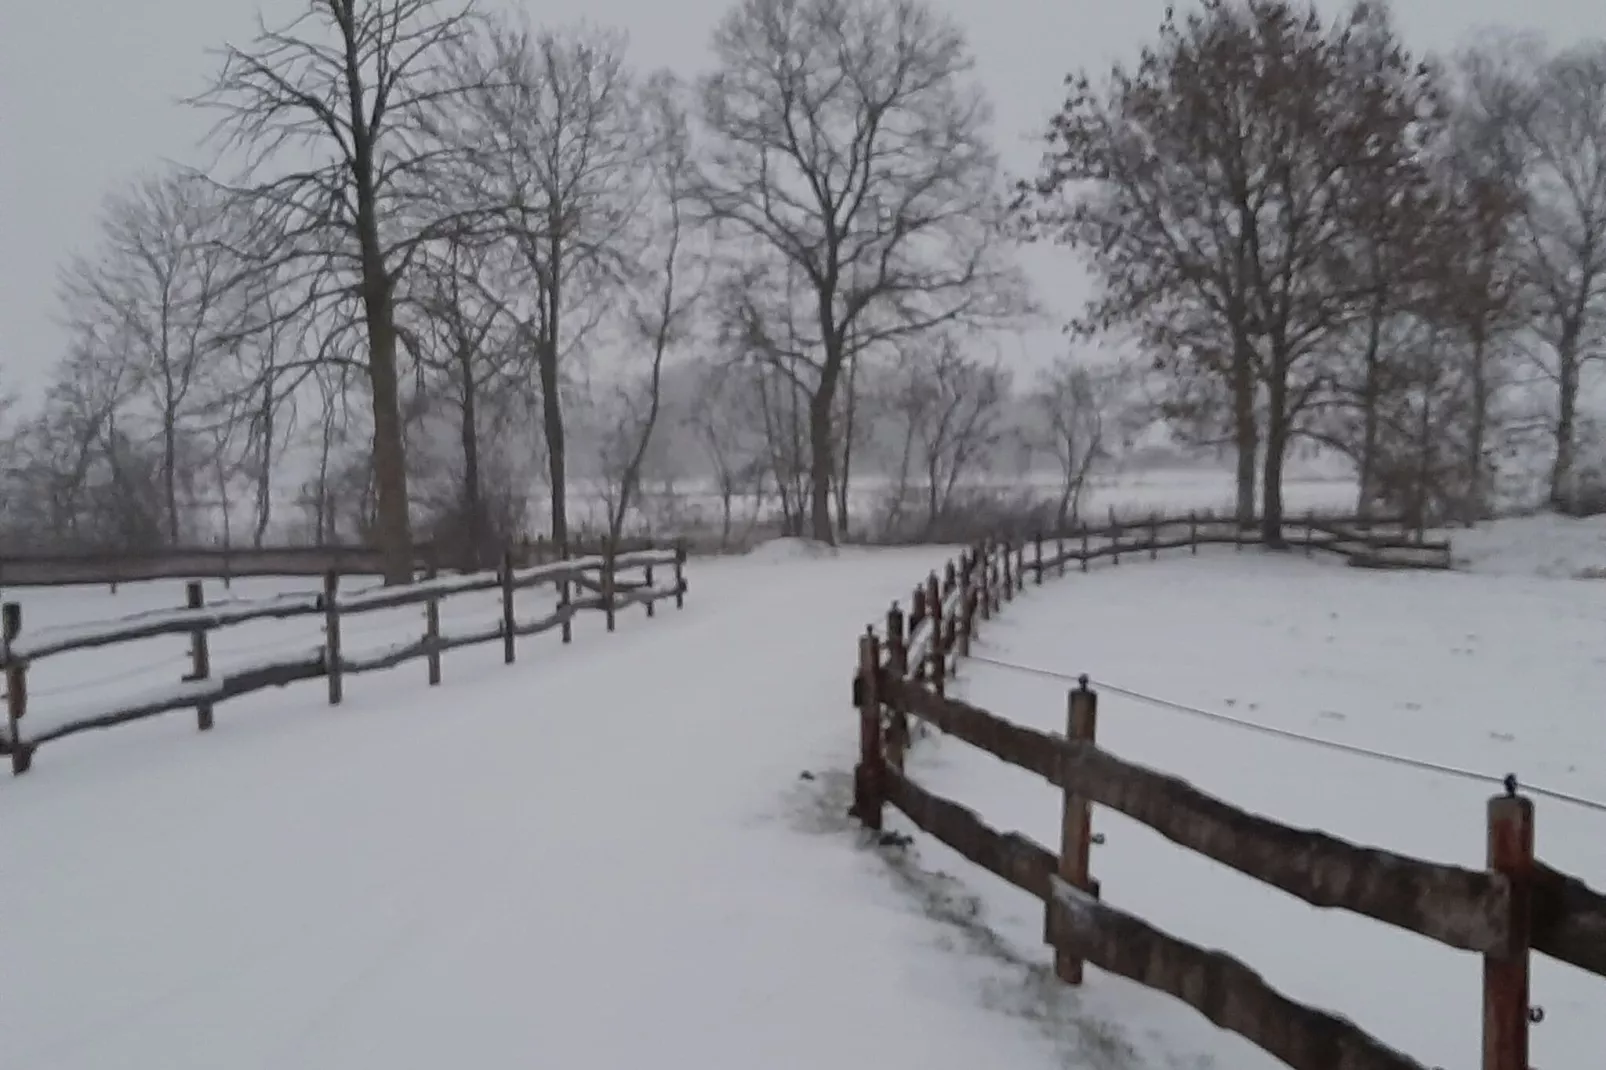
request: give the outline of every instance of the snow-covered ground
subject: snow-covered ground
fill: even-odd
[[[856,637],[868,613],[946,555],[934,550],[804,555],[780,546],[744,559],[694,563],[686,610],[628,614],[615,636],[583,625],[568,649],[551,637],[525,642],[512,669],[493,645],[449,653],[442,688],[425,689],[422,665],[349,681],[346,705],[330,709],[317,683],[222,704],[207,736],[182,713],[45,748],[27,777],[0,781],[0,1064],[11,1070],[249,1070],[553,1066],[567,1068],[872,1066],[965,1070],[994,1061],[1023,1068],[1056,1066],[1054,1043],[980,998],[1001,967],[944,950],[937,929],[848,826],[842,778],[855,746],[846,699]],[[173,604],[173,592],[128,589],[116,596],[27,592],[29,621],[82,616],[88,605]],[[111,651],[61,659],[84,673],[134,670]],[[167,640],[167,662],[181,663],[183,641]]]
[[[843,815],[856,734],[847,692],[857,634],[950,550],[817,551],[783,541],[741,558],[693,561],[686,610],[628,611],[615,636],[585,616],[568,648],[549,635],[520,642],[518,665],[503,667],[497,643],[446,654],[442,687],[426,689],[421,663],[348,681],[346,704],[330,709],[317,681],[221,704],[212,734],[181,713],[45,747],[26,778],[0,778],[0,1062],[7,1070],[364,1069],[444,1066],[1034,1068],[1256,1067],[1267,1060],[1176,1004],[1094,970],[1080,991],[1048,982],[1039,908],[922,836],[913,853],[868,848]],[[1506,560],[1533,541],[1497,531],[1460,537],[1487,575],[1380,574],[1246,551],[1135,562],[1034,588],[990,625],[979,653],[1071,672],[1285,727],[1606,797],[1594,700],[1606,682],[1606,584],[1537,577]],[[1100,812],[1094,865],[1108,899],[1188,938],[1237,952],[1292,995],[1342,1012],[1433,1065],[1474,1065],[1478,1014],[1478,961],[1376,923],[1310,910]],[[1481,864],[1485,787],[1365,763],[1148,708],[1106,693],[1100,713],[1101,742],[1256,810],[1423,856]],[[1056,843],[1057,804],[1049,788],[953,742],[918,748],[911,766],[927,785],[977,807],[995,823]],[[183,639],[164,639],[45,661],[34,671],[30,719],[174,679],[186,669]],[[1579,1065],[1606,1040],[1606,984],[1545,963],[1536,971],[1535,1065]],[[28,629],[181,603],[181,584],[22,593]],[[1539,845],[1548,862],[1606,885],[1605,817],[1540,802]],[[1062,687],[971,661],[959,686],[1004,716],[1062,728]],[[316,645],[316,620],[246,625],[214,637],[214,664]],[[418,635],[417,609],[351,619],[344,640],[353,653]],[[447,601],[444,629],[494,620],[493,594]],[[236,597],[295,589],[293,583],[236,583]],[[522,615],[549,609],[550,592],[531,592]]]
[[[1535,518],[1464,537],[1478,570],[1470,574],[1372,573],[1317,559],[1225,551],[1131,563],[1031,588],[983,631],[976,653],[1000,661],[1094,678],[1127,690],[1317,737],[1489,773],[1606,801],[1599,697],[1606,692],[1606,582],[1566,579],[1599,561],[1606,526]],[[1179,848],[1119,814],[1095,810],[1095,829],[1108,837],[1092,858],[1106,900],[1190,941],[1239,956],[1292,998],[1339,1012],[1430,1066],[1475,1067],[1480,1054],[1480,960],[1361,917],[1321,911]],[[1100,697],[1099,742],[1116,754],[1174,774],[1252,811],[1415,856],[1482,867],[1485,847],[1484,805],[1497,786],[1403,768],[1248,731],[1122,696],[1111,687]],[[1209,1066],[1237,1070],[1278,1064],[1170,999],[1093,970],[1085,990],[1059,1003],[1061,1020],[1088,1032],[1092,1053],[1134,1049],[1142,1066]],[[996,827],[1058,844],[1059,798],[1051,787],[957,741],[939,738],[915,749],[909,770],[926,787],[974,807]],[[1535,1066],[1583,1066],[1606,1047],[1606,981],[1536,956],[1532,994],[1547,1016],[1532,1034]],[[1041,905],[917,833],[917,865],[955,875],[951,898],[974,896],[982,920],[1030,962],[1046,963]],[[1018,722],[1063,732],[1067,683],[970,660],[954,693]],[[1541,798],[1536,803],[1540,857],[1598,888],[1606,885],[1606,815]]]

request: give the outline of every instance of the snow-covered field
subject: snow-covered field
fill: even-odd
[[[521,642],[517,666],[503,667],[497,643],[446,654],[442,687],[426,689],[421,663],[348,681],[346,704],[330,709],[318,681],[225,703],[205,736],[184,713],[47,746],[25,778],[0,778],[0,1059],[6,1070],[495,1067],[1043,1067],[1258,1067],[1267,1061],[1178,1005],[1095,971],[1080,991],[1045,984],[1040,908],[921,837],[914,856],[867,847],[843,814],[856,738],[847,692],[857,634],[951,550],[852,550],[826,555],[783,541],[739,558],[694,560],[685,611],[627,612],[615,636],[585,616],[568,648],[549,635]],[[1603,565],[1587,525],[1539,552],[1531,539],[1564,537],[1538,521],[1529,536],[1476,533],[1465,542],[1484,575],[1379,574],[1252,552],[1135,562],[1034,588],[990,625],[979,653],[1073,672],[1269,723],[1606,797],[1594,703],[1606,683],[1606,583],[1545,578]],[[1477,1047],[1478,961],[1373,922],[1312,911],[1100,812],[1094,866],[1108,899],[1188,938],[1236,952],[1291,994],[1342,1012],[1433,1065],[1473,1066]],[[1104,696],[1100,741],[1252,809],[1428,857],[1481,864],[1485,787],[1356,761]],[[30,720],[175,680],[187,668],[183,640],[167,639],[45,661],[33,673]],[[911,766],[927,785],[977,807],[996,825],[1057,842],[1051,790],[955,742],[920,747]],[[1546,963],[1536,971],[1535,1065],[1576,1066],[1606,1042],[1606,984]],[[181,584],[21,593],[28,629],[180,603]],[[1540,802],[1540,854],[1597,886],[1606,884],[1605,816]],[[963,692],[1007,717],[1062,728],[1064,691],[1057,683],[969,662]],[[316,620],[255,624],[214,636],[214,664],[317,645]],[[351,619],[344,642],[353,653],[418,635],[419,610]],[[497,614],[494,595],[448,600],[442,626],[485,624]],[[236,583],[235,596],[294,589],[292,583]],[[531,592],[523,615],[545,610],[550,592]]]
[[[1325,561],[1226,551],[1123,565],[1031,588],[983,631],[977,655],[1108,682],[1099,710],[1099,742],[1117,755],[1175,774],[1254,812],[1417,856],[1482,868],[1485,845],[1484,803],[1498,786],[1405,768],[1252,732],[1121,695],[1118,688],[1316,737],[1432,761],[1606,801],[1600,696],[1606,693],[1606,582],[1562,579],[1606,562],[1606,525],[1539,519],[1500,524],[1465,539],[1477,570],[1470,574],[1372,573]],[[1292,998],[1341,1013],[1430,1066],[1470,1067],[1480,1062],[1480,959],[1364,918],[1319,910],[1179,848],[1121,815],[1095,809],[1095,829],[1108,837],[1092,858],[1106,900],[1192,942],[1234,953]],[[1211,1066],[1235,1070],[1279,1064],[1165,997],[1092,970],[1086,990],[1057,1004],[1069,1030],[1090,1029],[1093,1053],[1130,1048],[1141,1066]],[[993,826],[1057,845],[1060,801],[1053,788],[955,740],[939,739],[916,748],[909,770],[925,787],[975,807]],[[1536,956],[1532,998],[1547,1014],[1532,1034],[1534,1066],[1585,1066],[1606,1046],[1606,981]],[[985,922],[1030,960],[1044,963],[1041,905],[917,833],[918,864],[955,875],[954,895],[976,895]],[[1067,683],[976,661],[964,662],[955,693],[1017,722],[1063,732]],[[1536,822],[1540,857],[1598,888],[1606,886],[1606,815],[1540,797]]]

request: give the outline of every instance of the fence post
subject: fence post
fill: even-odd
[[[612,634],[616,629],[616,576],[615,572],[616,546],[614,540],[610,538],[605,542],[601,578],[607,631]]]
[[[1039,532],[1035,537],[1034,550],[1035,580],[1036,586],[1042,586],[1044,566],[1043,559],[1043,537]]]
[[[16,602],[6,602],[0,609],[0,657],[5,663],[8,739],[11,752],[12,774],[20,775],[28,771],[31,765],[32,749],[21,737],[20,723],[27,710],[26,665],[11,663],[13,644],[20,634],[22,627],[22,606]]]
[[[880,831],[883,826],[884,788],[885,783],[880,708],[878,693],[879,645],[872,629],[867,628],[859,643],[859,663],[854,686],[854,700],[859,710],[860,728],[860,758],[855,770],[853,815],[871,830]]]
[[[911,610],[907,619],[907,637],[911,638],[926,620],[929,614],[925,585],[916,585],[911,596]],[[915,680],[925,680],[928,662],[925,658],[921,658],[918,663],[908,667],[908,675]]]
[[[887,614],[887,674],[892,680],[901,681],[906,675],[907,655],[904,613],[895,601]],[[887,706],[890,714],[885,741],[886,762],[901,773],[904,767],[904,757],[909,741],[909,727],[906,713],[896,701],[888,701]]]
[[[944,624],[943,601],[936,572],[932,572],[928,577],[926,588],[927,613],[930,619],[931,640],[928,645],[929,675],[938,694],[944,693],[944,673],[946,658],[944,639]]]
[[[196,682],[208,680],[210,673],[208,634],[205,627],[198,627],[191,632],[191,654],[192,664],[191,673],[185,678],[185,682]],[[202,582],[193,580],[186,583],[186,609],[197,610],[204,607]],[[196,705],[198,730],[207,731],[213,727],[214,719],[213,703],[203,700]]]
[[[1151,561],[1157,560],[1159,551],[1159,517],[1157,513],[1151,513],[1149,529],[1150,539],[1150,557]]]
[[[1092,841],[1090,801],[1066,788],[1063,799],[1062,826],[1059,875],[1065,882],[1096,897],[1099,886],[1090,875],[1090,857]],[[1096,743],[1097,694],[1089,688],[1088,676],[1080,677],[1077,688],[1069,692],[1067,739],[1090,747]],[[1083,978],[1083,960],[1071,950],[1055,940],[1055,973],[1060,980],[1070,985],[1081,985]],[[1047,926],[1051,937],[1055,929],[1051,914],[1055,909],[1051,901]]]
[[[1027,561],[1026,556],[1026,542],[1023,538],[1016,548],[1015,589],[1017,594],[1023,594],[1026,584]]]
[[[675,604],[677,609],[683,609],[685,585],[684,580],[684,568],[687,552],[684,539],[677,539],[675,545],[674,577],[675,581]]]
[[[338,601],[339,571],[332,569],[325,573],[324,580],[323,602],[325,619],[325,667],[328,683],[328,698],[331,705],[340,705],[343,698],[343,686],[341,664],[341,643]]]
[[[1198,518],[1195,512],[1190,510],[1189,517],[1189,528],[1190,555],[1197,556],[1199,547]]]
[[[949,559],[944,566],[942,589],[944,598],[958,587],[958,572],[953,559]]]
[[[514,554],[511,545],[504,550],[502,561],[501,576],[502,625],[504,664],[513,664],[516,658],[516,633],[514,573]]]
[[[654,578],[653,566],[649,561],[644,567],[644,580],[646,587],[642,590],[645,597],[645,609],[646,615],[649,619],[655,617],[655,600],[653,596]]]
[[[1120,562],[1120,539],[1121,529],[1118,524],[1114,507],[1110,506],[1108,511],[1109,535],[1112,547],[1112,565],[1118,566]]]
[[[1507,777],[1507,794],[1490,798],[1487,811],[1487,853],[1489,870],[1504,875],[1510,884],[1509,941],[1500,953],[1484,955],[1483,1042],[1482,1070],[1529,1070],[1528,1056],[1531,919],[1532,888],[1534,875],[1534,808],[1531,800],[1516,794],[1515,777]]]
[[[1305,556],[1308,558],[1313,556],[1314,548],[1314,510],[1307,510],[1305,521]]]
[[[1064,534],[1063,527],[1056,527],[1056,557],[1058,569],[1058,575],[1062,577],[1065,575],[1067,566]]]
[[[566,568],[559,583],[558,611],[563,615],[561,626],[561,641],[566,644],[572,642],[572,599],[570,578]],[[566,565],[571,561],[568,541],[565,538],[559,547],[560,560]]]
[[[973,584],[977,592],[978,607],[983,620],[990,619],[992,614],[992,577],[991,573],[992,553],[991,539],[984,539],[977,557],[973,564]]]
[[[1084,520],[1080,525],[1080,544],[1081,550],[1080,569],[1081,573],[1087,573],[1089,569],[1090,542],[1088,525]]]
[[[431,592],[425,603],[426,630],[424,639],[429,686],[438,686],[441,680],[440,634],[439,597]],[[438,567],[435,551],[433,547],[426,550],[425,581],[429,582],[438,578]]]
[[[1017,578],[1012,569],[1015,555],[1013,546],[1006,539],[1002,548],[1003,587],[1002,596],[1005,601],[1012,601],[1014,597],[1014,589]]]

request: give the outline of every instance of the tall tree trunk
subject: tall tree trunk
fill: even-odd
[[[463,500],[468,548],[465,565],[473,567],[488,566],[491,562],[487,541],[486,518],[482,491],[477,429],[477,385],[473,372],[472,351],[465,346],[459,355],[462,395],[460,438],[464,464]]]
[[[1565,511],[1571,508],[1573,503],[1572,475],[1575,461],[1577,409],[1580,386],[1580,372],[1576,337],[1570,331],[1557,347],[1559,377],[1557,419],[1555,427],[1555,452],[1550,481],[1550,500],[1553,508]]]
[[[1255,407],[1256,386],[1252,355],[1248,341],[1240,336],[1235,340],[1232,369],[1234,436],[1236,455],[1236,517],[1241,528],[1248,528],[1253,525],[1256,509],[1256,475],[1259,438]]]
[[[368,367],[373,403],[373,425],[372,452],[376,499],[376,532],[386,584],[406,584],[413,580],[413,549],[410,521],[399,382],[396,361],[396,340],[388,291],[366,301],[370,356]]]
[[[1363,518],[1370,517],[1376,496],[1377,456],[1380,422],[1379,406],[1381,401],[1381,347],[1383,323],[1385,312],[1385,298],[1381,289],[1375,293],[1369,321],[1364,363],[1361,397],[1362,439],[1357,464],[1358,490],[1357,515]]]
[[[1490,386],[1488,379],[1487,358],[1488,342],[1481,316],[1474,328],[1472,342],[1472,391],[1467,462],[1466,502],[1463,511],[1463,521],[1469,527],[1484,517],[1486,510],[1485,475],[1485,453],[1487,448]]]
[[[177,438],[176,418],[170,408],[164,417],[163,436],[163,488],[167,517],[167,533],[169,544],[176,546],[180,540],[179,511],[178,507]]]
[[[811,398],[809,403],[810,471],[810,521],[812,537],[817,541],[834,545],[835,535],[831,514],[831,478],[835,463],[832,435],[833,424],[831,391],[826,390],[822,381],[822,387]]]
[[[1263,476],[1263,510],[1261,520],[1262,544],[1274,548],[1283,548],[1285,544],[1282,531],[1283,513],[1283,474],[1290,429],[1287,408],[1286,372],[1278,367],[1268,386],[1268,424],[1265,445]]]

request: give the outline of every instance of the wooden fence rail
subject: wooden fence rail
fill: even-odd
[[[1287,998],[1241,961],[1193,945],[1109,904],[1089,869],[1092,805],[1108,807],[1155,830],[1174,843],[1317,906],[1364,915],[1482,957],[1484,967],[1483,1070],[1528,1070],[1528,958],[1535,951],[1606,978],[1606,896],[1533,858],[1533,804],[1511,784],[1488,803],[1488,866],[1481,870],[1421,860],[1287,825],[1232,805],[1182,780],[1115,756],[1096,745],[1097,696],[1085,680],[1069,694],[1064,735],[1028,728],[943,693],[979,625],[1050,570],[1131,553],[1156,553],[1177,543],[1166,529],[1188,524],[1187,547],[1211,542],[1210,521],[1173,519],[1075,534],[1067,550],[1065,537],[1034,541],[1029,562],[1022,544],[983,542],[917,588],[908,616],[896,604],[887,616],[884,643],[872,628],[861,640],[853,690],[861,728],[853,813],[869,828],[880,829],[887,804],[974,863],[1045,903],[1044,941],[1054,948],[1056,974],[1067,983],[1081,983],[1083,961],[1185,1001],[1219,1026],[1242,1036],[1296,1070],[1423,1070],[1422,1064],[1375,1039],[1352,1022]],[[1064,796],[1059,853],[1018,833],[995,830],[975,811],[920,787],[904,772],[903,748],[912,718],[1056,785]],[[1450,549],[1386,532],[1366,532],[1345,521],[1309,522],[1296,546],[1381,558],[1387,567],[1444,567]]]
[[[681,609],[686,591],[684,547],[632,551],[516,568],[510,552],[496,571],[433,577],[409,585],[340,592],[338,574],[327,573],[322,592],[204,604],[199,580],[188,583],[186,606],[25,633],[20,603],[5,603],[0,638],[0,670],[6,681],[6,727],[0,735],[0,753],[9,754],[14,775],[28,771],[38,747],[69,736],[144,719],[173,710],[196,708],[200,730],[211,729],[215,704],[252,692],[319,677],[328,678],[330,704],[342,702],[344,676],[391,668],[416,659],[427,660],[429,685],[441,682],[441,654],[455,648],[501,640],[506,664],[516,660],[516,638],[561,629],[564,642],[570,642],[572,621],[583,612],[602,612],[611,632],[618,611],[639,604],[652,617],[657,602],[670,598]],[[191,639],[191,671],[177,683],[31,733],[27,732],[29,668],[48,657],[178,634]],[[251,622],[316,616],[322,624],[322,638],[299,653],[266,658],[216,674],[211,669],[208,637],[215,632]],[[424,610],[424,632],[419,638],[355,656],[341,649],[341,624],[350,616],[417,606]],[[440,603],[447,598],[491,590],[501,593],[498,619],[482,627],[451,633],[440,630]],[[552,586],[558,596],[552,612],[520,621],[513,610],[515,592]],[[572,587],[591,593],[573,596]]]

